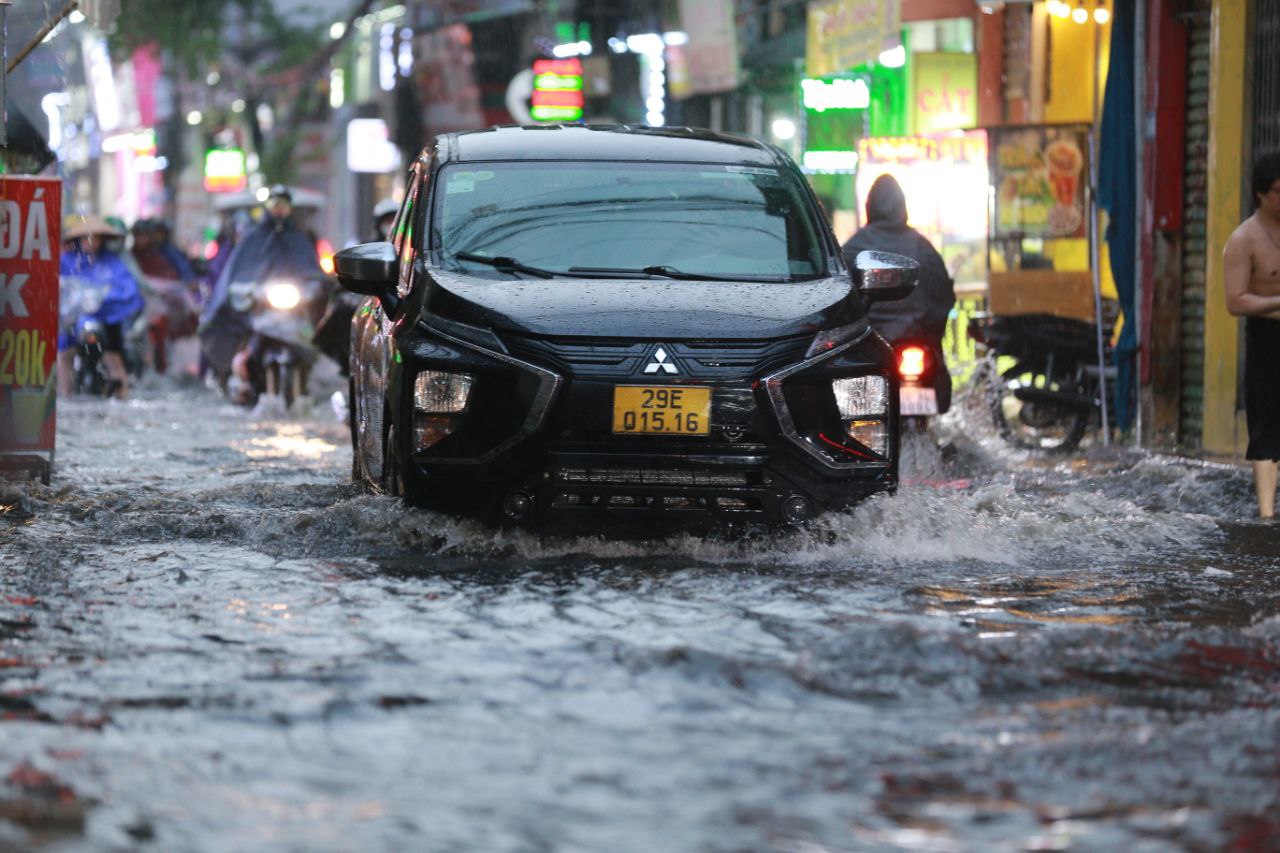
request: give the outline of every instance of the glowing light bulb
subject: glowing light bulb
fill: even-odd
[[[1078,24],[1083,24],[1087,22],[1089,18],[1088,12],[1082,7],[1077,7],[1072,11],[1071,16],[1072,20]]]
[[[1096,23],[1100,25],[1104,25],[1108,23],[1110,19],[1110,14],[1106,7],[1100,6],[1094,10],[1093,16]]]

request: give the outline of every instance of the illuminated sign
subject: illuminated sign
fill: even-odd
[[[914,68],[912,82],[915,111],[915,126],[918,132],[925,133],[961,128],[969,128],[977,125],[977,60],[974,54],[944,53],[920,53],[913,56]]]
[[[820,151],[806,151],[803,155],[803,170],[812,173],[855,173],[858,164],[859,156],[857,151],[818,150]]]
[[[204,188],[210,192],[238,192],[247,188],[247,172],[244,152],[239,149],[214,149],[206,152],[205,165]]]
[[[398,148],[389,138],[389,128],[382,118],[360,118],[351,120],[347,127],[347,166],[350,171],[360,173],[390,173],[400,168],[401,156]]]
[[[869,84],[863,78],[840,78],[829,80],[807,78],[800,80],[804,107],[821,113],[829,109],[866,109],[870,107],[871,97]]]
[[[533,88],[530,113],[535,121],[578,121],[583,117],[585,102],[583,90],[583,66],[580,59],[572,57],[559,59],[538,59],[533,66]]]

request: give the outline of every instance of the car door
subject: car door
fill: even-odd
[[[395,317],[388,316],[378,298],[367,297],[357,312],[356,322],[353,326],[353,353],[359,353],[353,373],[355,415],[357,419],[357,450],[364,473],[372,482],[379,482],[383,474],[387,377],[392,351],[391,331]],[[399,260],[397,291],[402,299],[411,284],[414,230],[423,180],[423,169],[420,163],[415,165],[409,180],[404,201],[391,228],[390,240]]]

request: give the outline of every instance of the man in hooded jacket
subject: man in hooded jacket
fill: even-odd
[[[912,258],[920,265],[919,281],[909,296],[901,300],[871,303],[869,317],[872,327],[890,343],[909,340],[927,342],[939,368],[933,372],[939,414],[948,411],[952,394],[951,376],[946,368],[941,345],[950,312],[955,303],[954,283],[940,255],[925,237],[909,226],[905,196],[898,182],[891,175],[881,175],[872,185],[866,201],[866,224],[843,245],[842,250],[847,264],[852,270],[857,253],[864,251],[890,252]]]
[[[265,205],[268,215],[236,244],[215,283],[201,319],[200,335],[206,363],[223,383],[231,372],[233,360],[249,341],[252,330],[250,318],[230,305],[230,287],[233,282],[259,282],[274,278],[310,281],[323,279],[313,238],[292,221],[292,196],[287,187],[277,185],[271,189]]]

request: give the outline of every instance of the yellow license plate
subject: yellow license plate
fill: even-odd
[[[709,435],[711,403],[711,388],[682,386],[615,386],[612,429],[615,434],[660,434]]]

